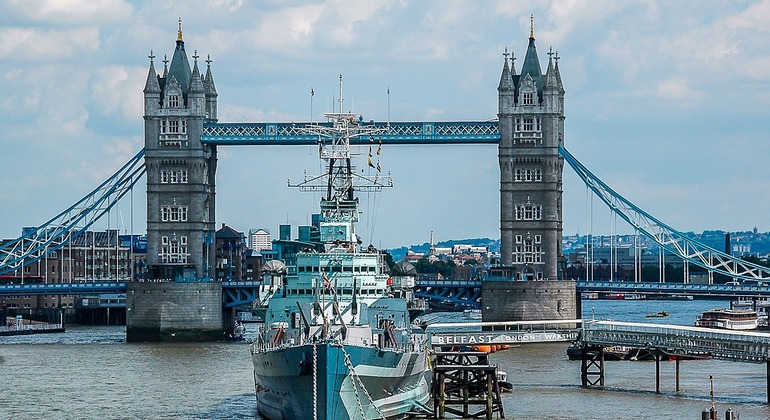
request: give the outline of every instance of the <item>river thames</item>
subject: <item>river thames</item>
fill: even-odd
[[[257,419],[253,377],[248,345],[244,343],[148,344],[125,343],[125,327],[88,327],[70,326],[65,333],[0,338],[0,396],[0,419]],[[681,366],[681,391],[675,392],[675,362],[661,362],[661,394],[655,394],[655,363],[640,361],[606,362],[605,390],[580,388],[580,362],[567,360],[566,343],[558,344],[530,344],[491,354],[490,359],[508,373],[508,380],[514,384],[514,392],[503,394],[505,418],[535,419],[700,419],[701,411],[710,407],[709,374],[714,377],[715,402],[721,419],[729,406],[743,419],[770,419],[770,407],[767,403],[766,365],[715,360],[682,361]],[[723,301],[619,301],[592,300],[583,302],[584,318],[691,325],[697,314],[704,310],[729,305]],[[672,314],[666,318],[645,318],[645,314],[666,310]]]

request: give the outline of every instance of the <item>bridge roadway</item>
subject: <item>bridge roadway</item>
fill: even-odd
[[[36,283],[0,285],[0,296],[39,295],[76,295],[110,293],[127,293],[127,283],[122,281],[84,281],[86,282],[62,283]],[[258,296],[258,289],[262,283],[254,281],[221,281],[223,292],[223,306],[227,308],[251,304]]]
[[[770,297],[770,287],[755,285],[740,285],[693,283],[630,282],[612,281],[593,281],[577,280],[576,285],[576,293],[589,292],[648,294],[659,294],[663,295],[682,294],[697,296],[742,297]],[[479,309],[480,303],[482,280],[426,280],[416,282],[415,289],[415,296],[437,302],[448,302],[458,306]],[[489,280],[506,280],[489,278]]]
[[[740,285],[688,283],[630,282],[608,281],[586,281],[580,280],[576,282],[576,293],[586,292],[666,294],[684,294],[696,296],[747,297],[770,297],[770,287],[754,285]],[[418,281],[415,286],[415,293],[417,297],[437,302],[447,302],[462,307],[479,309],[480,305],[482,281],[476,280],[431,280],[427,281]],[[0,285],[0,296],[29,295],[56,295],[114,293],[125,293],[127,289],[125,281],[96,281],[72,282],[70,283],[15,284]],[[248,304],[256,298],[260,282],[243,281],[241,282],[222,282],[226,308]]]

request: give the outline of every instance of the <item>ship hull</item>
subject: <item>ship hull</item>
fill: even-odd
[[[309,344],[253,352],[252,356],[254,367],[257,407],[260,415],[272,420],[289,419],[343,419],[378,418],[397,419],[404,418],[417,406],[426,404],[429,398],[429,388],[426,377],[427,361],[425,352],[406,352],[366,346],[341,345],[336,343],[324,342],[315,345]],[[317,366],[314,374],[314,358]],[[350,374],[353,368],[356,375]]]

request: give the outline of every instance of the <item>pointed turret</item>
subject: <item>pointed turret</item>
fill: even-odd
[[[186,94],[189,90],[191,79],[191,72],[190,67],[186,53],[182,36],[181,21],[180,17],[179,22],[178,37],[176,41],[176,47],[173,55],[168,73],[166,77],[167,79],[175,78],[181,87],[183,92]]]
[[[541,69],[535,45],[534,30],[533,18],[531,15],[531,21],[529,43],[522,67],[519,79],[519,83],[529,75],[536,85],[539,95],[542,94],[543,80]]]
[[[144,90],[142,91],[146,94],[149,93],[160,93],[160,86],[158,81],[158,77],[156,71],[154,67],[154,63],[153,59],[155,58],[152,51],[151,51],[149,56],[150,60],[150,66]]]
[[[204,116],[206,103],[204,89],[203,80],[198,67],[198,56],[196,51],[193,56],[194,62],[188,96],[188,105],[193,116]]]
[[[209,54],[206,61],[207,65],[207,71],[204,80],[204,88],[206,100],[206,115],[209,120],[217,121],[217,100],[218,94],[216,90],[211,69],[211,60]]]
[[[155,57],[151,51],[149,56],[150,60],[150,66],[144,90],[143,89],[145,100],[145,115],[150,115],[157,111],[160,105],[160,97],[161,91],[153,60]]]
[[[193,57],[194,59],[194,64],[192,72],[189,93],[204,93],[204,86],[202,77],[199,70],[197,59],[198,57],[196,52]]]
[[[499,102],[499,113],[506,113],[510,112],[510,107],[514,105],[515,99],[515,88],[513,78],[508,63],[508,56],[509,54],[507,48],[503,54],[504,58],[504,64],[498,88]]]
[[[554,89],[558,87],[558,82],[556,78],[553,59],[553,54],[552,49],[548,52],[548,56],[549,54],[548,67],[546,71],[544,87],[546,89]]]

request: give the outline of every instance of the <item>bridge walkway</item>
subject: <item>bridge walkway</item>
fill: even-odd
[[[650,324],[601,320],[603,321],[584,321],[582,335],[579,344],[582,348],[581,378],[583,386],[604,386],[604,363],[603,352],[606,347],[620,346],[645,349],[655,356],[656,382],[656,392],[660,393],[660,361],[663,356],[676,356],[676,391],[680,389],[680,360],[689,356],[698,357],[708,357],[742,362],[765,363],[768,403],[770,403],[770,333],[750,331],[721,330],[689,326],[662,324]]]

